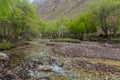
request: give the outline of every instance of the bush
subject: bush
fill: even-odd
[[[29,38],[26,40],[31,41],[35,40],[33,39],[35,38]]]
[[[4,42],[0,42],[0,50],[5,50],[9,49],[13,47],[12,43],[8,41]]]
[[[67,38],[57,38],[59,39],[54,39],[50,41],[57,42],[66,42],[77,43],[81,43],[81,41],[77,39]]]

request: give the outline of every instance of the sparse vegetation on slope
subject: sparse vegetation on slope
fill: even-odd
[[[39,3],[39,5],[37,2],[36,6],[37,4],[37,11],[41,18],[46,21],[58,19],[60,16],[64,14],[66,16],[70,18],[73,18],[77,16],[81,13],[85,11],[86,11],[87,8],[89,4],[89,0],[46,0],[43,4]],[[38,0],[34,0],[33,4],[34,2],[34,5],[37,1]]]

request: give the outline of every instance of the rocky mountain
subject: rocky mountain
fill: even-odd
[[[78,15],[86,10],[89,2],[91,0],[34,0],[33,3],[34,5],[35,3],[37,13],[41,16],[39,17],[46,21],[53,20],[57,19],[58,18],[62,15],[64,15],[68,17],[68,18],[72,18]]]

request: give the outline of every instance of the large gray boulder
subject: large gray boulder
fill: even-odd
[[[0,60],[5,60],[5,61],[9,60],[9,58],[7,54],[0,52]]]

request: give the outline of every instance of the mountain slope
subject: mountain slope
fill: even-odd
[[[89,3],[89,0],[34,0],[33,4],[35,4],[37,9],[37,12],[43,20],[47,21],[52,20],[54,20],[58,18],[62,15],[64,15],[68,17],[68,18],[72,18],[78,15],[86,10]]]

